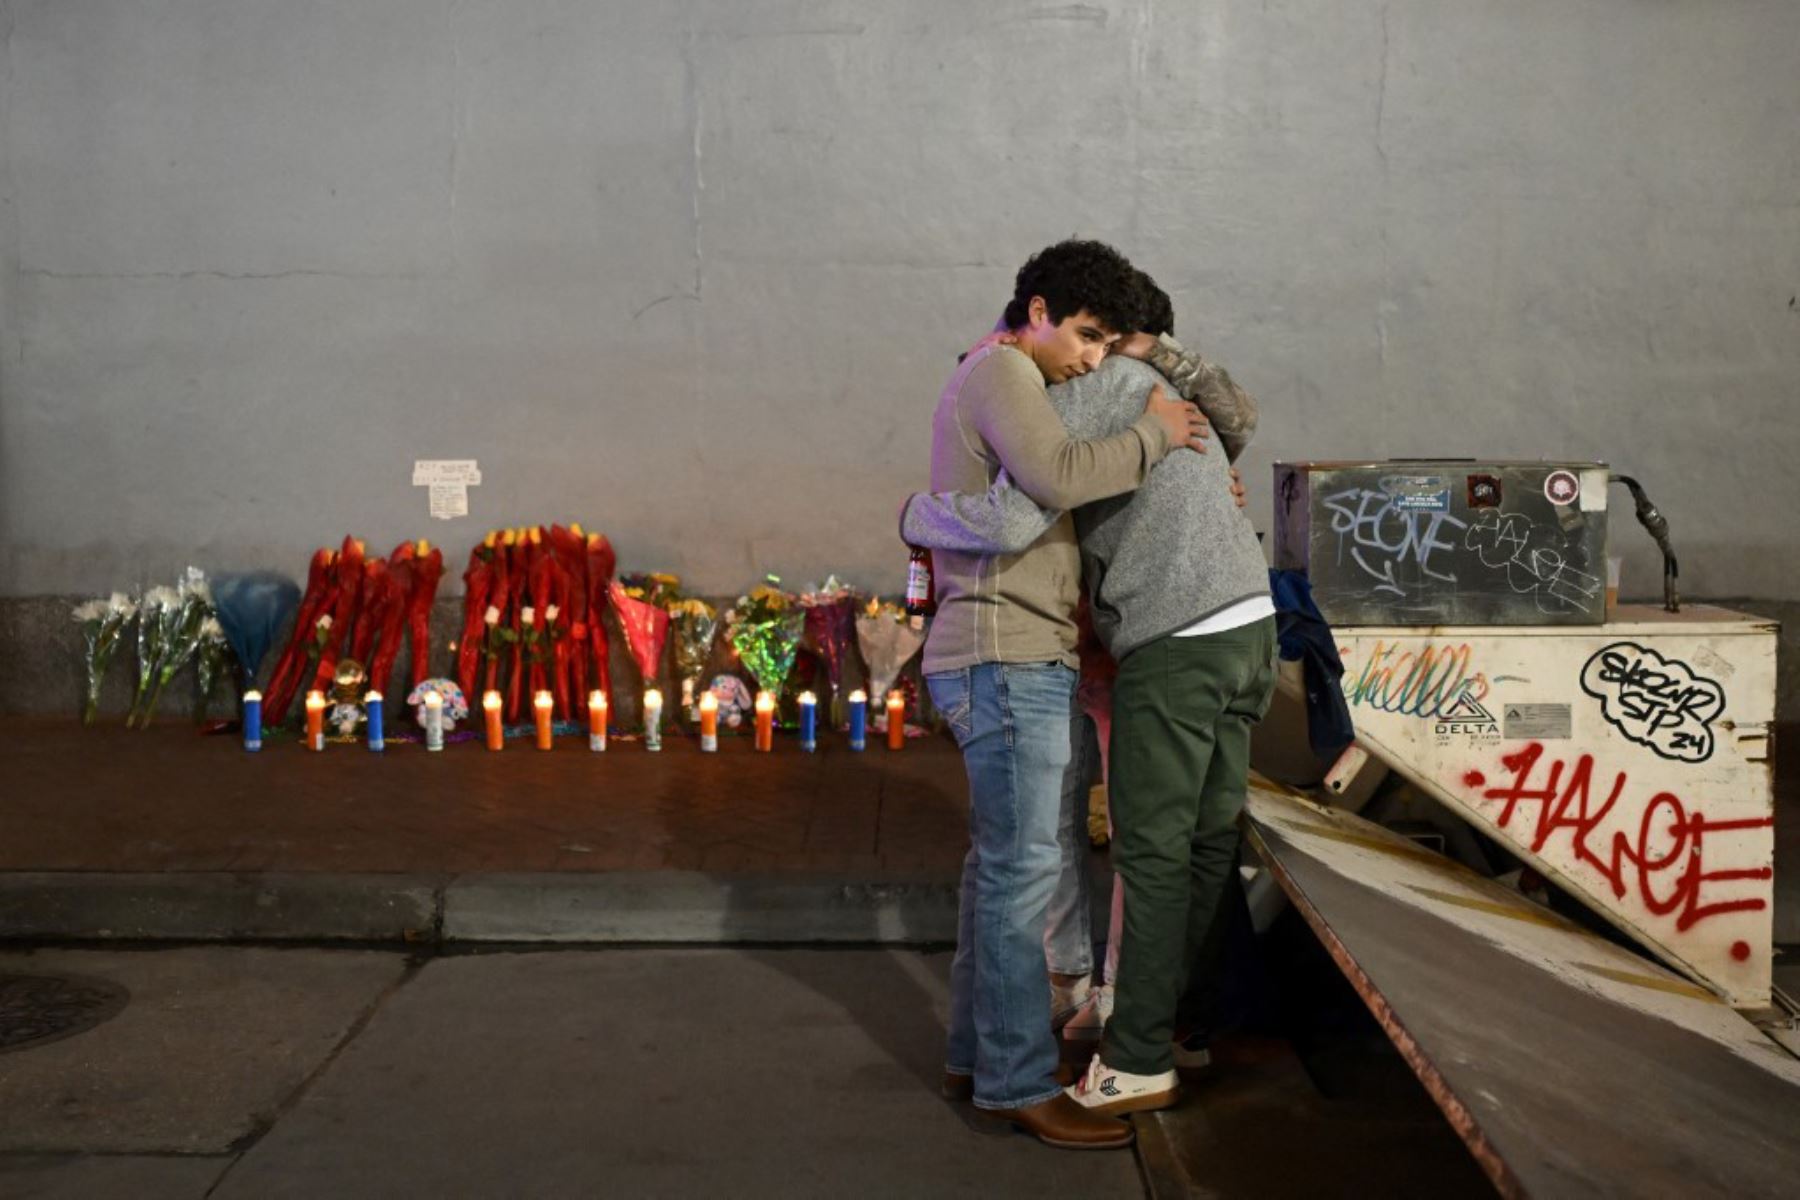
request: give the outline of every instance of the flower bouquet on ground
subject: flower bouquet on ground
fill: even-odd
[[[616,555],[607,537],[597,533],[587,533],[584,550],[585,567],[584,576],[588,597],[586,622],[589,645],[583,656],[591,661],[593,672],[593,688],[611,701],[610,637],[604,617],[610,601],[610,589],[616,564]]]
[[[868,692],[871,724],[885,729],[885,697],[894,686],[899,673],[919,650],[925,641],[925,631],[914,626],[897,603],[871,598],[855,619],[858,642],[868,674]]]
[[[121,640],[125,628],[137,613],[139,604],[124,593],[114,591],[109,598],[91,600],[75,608],[72,615],[81,624],[84,646],[85,686],[82,720],[86,724],[92,724],[97,714],[102,681]]]
[[[679,597],[679,579],[671,575],[654,573],[645,575],[628,575],[613,581],[609,590],[611,603],[625,637],[627,647],[640,672],[643,688],[653,687],[660,676],[660,664],[670,624],[670,615],[665,605]]]
[[[779,697],[792,667],[804,629],[805,615],[794,597],[779,587],[780,578],[770,575],[765,583],[740,596],[731,610],[726,613],[727,639],[743,664],[756,680],[759,688]]]
[[[278,659],[267,684],[264,705],[264,720],[267,725],[279,724],[285,717],[311,656],[329,635],[332,610],[336,596],[335,552],[326,547],[314,552],[309,568],[307,584],[289,640]]]
[[[804,640],[807,647],[820,657],[831,692],[830,720],[835,727],[847,723],[847,713],[842,690],[843,667],[853,638],[856,609],[855,591],[832,575],[817,588],[802,593],[798,600],[804,612]]]
[[[676,673],[680,681],[680,702],[682,711],[689,722],[699,722],[698,694],[710,656],[719,621],[716,609],[701,599],[689,597],[672,601],[668,610],[674,641],[674,656]]]
[[[199,694],[195,719],[203,721],[207,714],[211,698],[220,680],[229,674],[228,667],[231,657],[231,649],[221,624],[215,613],[209,611],[202,621],[196,655]]]
[[[279,631],[300,602],[300,589],[292,580],[269,570],[218,576],[212,586],[215,614],[240,670],[239,691],[252,689],[261,666]]]
[[[465,585],[463,626],[457,649],[456,680],[466,696],[480,696],[477,687],[481,657],[486,649],[490,630],[498,624],[499,610],[490,607],[496,573],[495,562],[499,554],[499,530],[490,530],[482,541],[471,550],[467,566],[462,577]]]
[[[149,727],[156,705],[169,680],[193,657],[199,645],[203,623],[211,612],[211,599],[204,575],[198,568],[189,567],[177,588],[155,588],[146,596],[139,634],[140,675],[138,692],[127,726]]]

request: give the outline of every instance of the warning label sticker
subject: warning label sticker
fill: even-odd
[[[1572,705],[1564,703],[1508,703],[1503,710],[1503,734],[1506,739],[1549,740],[1572,738]]]

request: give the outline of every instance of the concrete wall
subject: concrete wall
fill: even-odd
[[[1800,7],[1789,0],[1357,0],[813,3],[802,0],[386,0],[379,4],[243,0],[16,0],[0,8],[0,597],[92,593],[172,578],[179,566],[303,568],[310,548],[356,531],[378,548],[425,534],[461,556],[493,524],[579,519],[614,536],[624,567],[676,569],[702,592],[732,593],[770,569],[795,582],[836,570],[869,587],[898,588],[904,559],[891,530],[899,496],[925,479],[929,412],[956,351],[992,321],[1027,253],[1071,232],[1111,239],[1169,286],[1183,334],[1227,363],[1265,406],[1247,475],[1263,488],[1273,458],[1418,454],[1603,458],[1643,479],[1672,520],[1688,595],[1800,600],[1800,544],[1778,516],[1800,509],[1800,435],[1791,416],[1800,369]],[[485,476],[465,520],[431,522],[409,464],[426,457],[477,457]],[[1626,594],[1656,591],[1651,546],[1627,527]]]

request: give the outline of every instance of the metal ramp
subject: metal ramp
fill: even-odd
[[[1249,842],[1374,1013],[1503,1196],[1790,1196],[1800,1179],[1800,1064],[1712,992],[1562,919],[1512,891],[1378,826],[1260,779],[1253,782],[1245,819]]]

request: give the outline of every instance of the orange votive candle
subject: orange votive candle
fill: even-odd
[[[319,691],[308,691],[306,698],[306,743],[309,750],[322,751],[324,747],[323,720],[326,703],[323,693]]]
[[[539,750],[550,750],[552,746],[552,710],[554,701],[551,693],[545,689],[536,693],[533,700],[536,731],[536,743]]]
[[[899,750],[903,748],[905,736],[905,702],[903,693],[897,690],[889,692],[886,702],[887,722],[887,742],[890,750]]]
[[[699,703],[700,735],[700,750],[707,752],[713,752],[717,750],[718,701],[716,695],[709,690],[701,696]]]
[[[771,692],[761,690],[755,699],[755,750],[765,752],[772,751],[773,739],[773,723],[775,699]]]
[[[491,751],[499,751],[503,748],[502,709],[503,700],[498,690],[488,690],[483,697],[483,706],[487,749]]]

